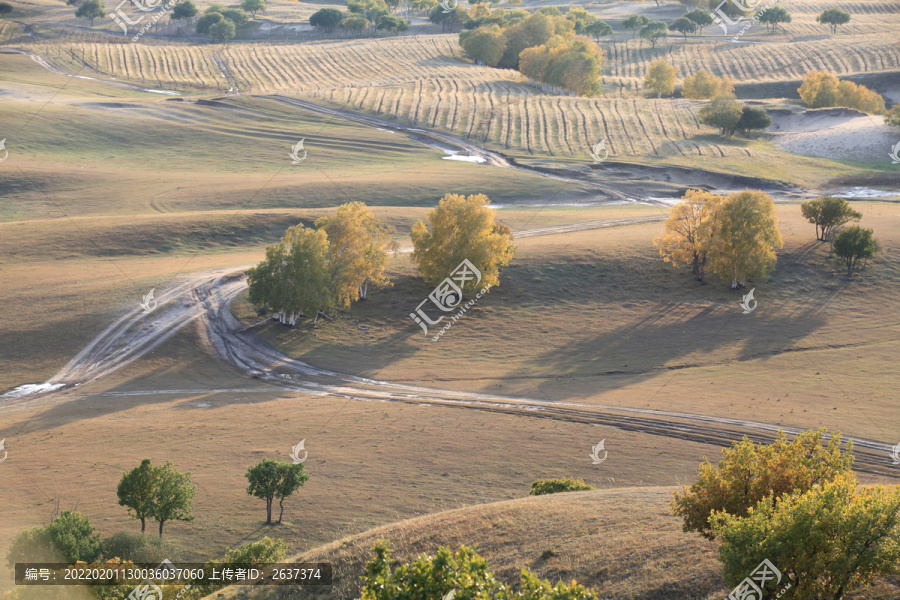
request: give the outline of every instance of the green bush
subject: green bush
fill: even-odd
[[[159,563],[166,559],[173,561],[179,560],[179,552],[174,545],[155,536],[144,535],[134,531],[120,531],[103,539],[104,557],[108,559],[119,559],[136,563]]]
[[[410,563],[399,566],[392,572],[390,548],[388,541],[381,541],[374,546],[373,557],[366,565],[361,600],[433,600],[444,597],[453,590],[458,600],[490,598],[494,600],[597,600],[596,595],[590,590],[574,582],[570,584],[558,583],[554,587],[549,581],[540,579],[526,569],[521,570],[521,591],[513,591],[505,584],[496,580],[485,560],[472,549],[462,546],[455,554],[447,547],[440,547],[434,556],[421,555]]]
[[[530,495],[543,495],[563,492],[592,490],[596,489],[582,480],[578,480],[573,478],[563,478],[561,479],[548,479],[535,481],[532,485]]]

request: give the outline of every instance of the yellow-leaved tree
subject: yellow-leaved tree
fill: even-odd
[[[772,270],[777,260],[775,250],[783,246],[772,198],[759,190],[746,190],[729,195],[717,205],[710,219],[701,225],[701,236],[709,240],[709,262],[713,271],[724,279],[731,279],[731,289],[743,287],[747,278],[762,277]]]
[[[690,265],[696,279],[704,283],[705,268],[708,258],[710,244],[709,239],[700,234],[710,231],[710,227],[703,227],[715,213],[715,208],[723,201],[722,197],[709,192],[698,190],[688,190],[681,202],[673,207],[665,224],[665,233],[652,239],[664,261],[676,265]]]
[[[702,69],[693,76],[689,76],[684,79],[682,93],[685,98],[694,99],[708,99],[720,95],[734,94],[734,81],[729,76],[717,77]]]
[[[414,248],[411,258],[416,263],[419,274],[428,281],[436,284],[449,276],[464,259],[468,259],[482,273],[482,279],[478,286],[499,285],[499,273],[509,264],[515,250],[512,244],[513,235],[508,227],[495,221],[488,197],[482,194],[469,195],[447,194],[427,216],[430,229],[423,220],[416,223],[410,233]],[[468,280],[463,291],[474,291],[476,285],[474,280]]]
[[[352,202],[340,206],[334,215],[316,220],[316,227],[326,233],[329,244],[328,259],[336,305],[345,308],[355,301],[366,298],[368,286],[383,287],[391,284],[385,275],[388,253],[398,248],[392,236],[394,230],[387,222],[375,216],[363,202]]]
[[[669,96],[674,92],[676,77],[676,69],[661,58],[651,63],[644,80],[644,87],[653,92],[660,98],[664,95]]]

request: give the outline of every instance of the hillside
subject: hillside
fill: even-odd
[[[432,553],[440,546],[475,545],[501,580],[517,583],[519,570],[526,568],[554,582],[575,580],[595,589],[599,598],[613,600],[709,600],[725,598],[728,594],[716,556],[716,546],[697,535],[682,533],[680,521],[669,514],[670,487],[612,489],[523,498],[447,511],[380,527],[320,547],[291,559],[300,562],[331,562],[334,567],[334,586],[330,598],[345,600],[360,597],[359,579],[376,540],[391,539],[395,559],[404,562],[422,553]],[[253,588],[241,587],[219,591],[207,598],[221,600],[269,600],[297,597],[295,589],[268,587]],[[896,598],[900,590],[896,582],[882,584],[847,598],[874,600]]]

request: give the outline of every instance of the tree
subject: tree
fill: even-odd
[[[589,589],[574,582],[567,584],[560,582],[554,587],[549,581],[540,579],[525,568],[520,572],[520,590],[514,591],[492,573],[486,561],[472,549],[463,546],[455,553],[447,547],[439,547],[434,556],[423,554],[407,564],[399,564],[391,558],[390,547],[388,541],[380,541],[373,547],[373,557],[366,565],[361,600],[432,600],[447,596],[453,590],[461,598],[504,600],[596,600],[596,595]]]
[[[172,19],[177,21],[191,19],[197,15],[198,11],[192,0],[184,0],[174,5],[172,15]]]
[[[874,255],[879,249],[879,245],[873,234],[873,230],[856,226],[850,226],[842,230],[834,239],[834,253],[845,261],[848,276],[852,276],[853,270],[857,268],[860,259],[866,260]]]
[[[706,229],[702,226],[713,216],[716,205],[723,201],[723,197],[700,190],[688,190],[680,202],[673,207],[665,223],[665,232],[653,240],[662,258],[675,266],[689,265],[697,281],[704,283],[705,267],[708,259],[709,247],[709,240],[701,235]]]
[[[696,531],[710,540],[716,537],[711,521],[712,517],[722,512],[735,517],[746,517],[757,504],[767,498],[770,505],[777,503],[785,496],[795,492],[805,492],[851,471],[853,460],[851,440],[847,442],[846,450],[842,452],[840,433],[833,434],[825,447],[822,442],[828,431],[821,429],[804,431],[791,440],[780,430],[775,441],[768,445],[756,445],[745,436],[741,442],[734,442],[731,448],[722,449],[723,457],[716,468],[705,458],[701,465],[698,481],[689,488],[682,486],[681,494],[676,491],[670,506],[674,515],[683,518],[683,531]]]
[[[389,8],[384,0],[348,0],[347,6],[350,12],[365,16],[367,20],[373,23],[377,23],[378,19],[382,16],[391,14]]]
[[[331,274],[334,301],[337,306],[347,308],[352,302],[366,298],[369,284],[380,288],[391,284],[385,274],[389,252],[396,251],[397,245],[393,239],[394,229],[383,219],[375,217],[365,204],[360,202],[351,202],[338,207],[334,215],[316,220],[316,227],[325,232],[328,242],[328,268]]]
[[[198,34],[209,34],[212,26],[224,20],[224,16],[218,12],[206,12],[196,21],[195,29]]]
[[[429,212],[427,219],[431,227],[430,232],[424,221],[417,221],[410,233],[414,248],[411,258],[417,265],[419,274],[428,282],[436,284],[447,278],[464,259],[468,259],[482,274],[480,286],[499,286],[499,275],[508,264],[515,252],[512,243],[513,236],[508,227],[495,222],[489,199],[484,194],[476,194],[466,197],[455,194],[447,194],[440,201],[438,207]],[[474,292],[476,281],[472,279],[465,283],[464,290]]]
[[[698,35],[702,36],[702,31],[703,27],[712,24],[714,20],[712,15],[709,11],[702,8],[697,8],[684,15],[687,18],[695,22],[698,26]]]
[[[159,522],[159,536],[162,537],[164,523],[171,520],[190,522],[194,519],[192,512],[192,502],[195,491],[189,472],[182,473],[173,467],[168,461],[164,466],[155,467],[156,474],[152,516]]]
[[[280,523],[283,512],[283,501],[302,486],[310,478],[302,463],[293,463],[268,459],[263,459],[260,463],[248,469],[245,475],[249,482],[247,493],[252,496],[266,500],[267,525],[272,525],[272,508],[274,500],[278,498],[281,508],[278,523]]]
[[[744,517],[725,513],[716,516],[713,531],[722,541],[718,556],[724,567],[724,578],[729,585],[737,585],[764,560],[769,560],[782,574],[782,580],[763,583],[763,597],[775,597],[776,589],[791,589],[788,597],[798,600],[829,599],[839,600],[852,590],[866,586],[876,577],[895,574],[900,557],[900,488],[879,486],[858,489],[855,475],[849,471],[804,493],[794,493],[775,503],[764,501]]]
[[[642,15],[635,14],[625,18],[622,22],[622,26],[633,31],[632,39],[634,38],[638,30],[648,23],[649,23],[649,19]]]
[[[267,247],[266,258],[255,267],[248,270],[249,299],[255,306],[267,308],[273,312],[276,319],[283,324],[293,326],[299,317],[315,317],[332,309],[335,304],[328,255],[329,244],[326,232],[297,225],[288,229],[278,244]]]
[[[692,20],[686,17],[679,17],[668,26],[669,31],[677,31],[683,34],[685,42],[689,33],[693,33],[697,31],[698,25]]]
[[[884,98],[877,93],[864,86],[855,83],[851,81],[841,81],[838,85],[838,106],[845,106],[871,114],[881,114],[885,112],[885,103]]]
[[[612,27],[604,21],[597,20],[586,27],[585,32],[593,36],[598,42],[600,37],[611,35],[613,31]]]
[[[644,87],[656,93],[658,99],[663,95],[669,96],[674,92],[676,75],[676,69],[670,65],[663,59],[658,59],[651,63],[644,80]]]
[[[535,496],[574,491],[585,491],[594,490],[594,487],[579,479],[569,478],[564,478],[560,479],[553,479],[539,480],[532,483],[530,494]]]
[[[241,0],[240,8],[248,13],[255,19],[257,12],[266,12],[266,4],[265,0]]]
[[[772,33],[776,31],[778,25],[782,23],[789,23],[793,20],[790,14],[785,8],[778,6],[768,8],[761,12],[758,17],[759,22],[765,23],[768,31],[771,29]]]
[[[833,75],[823,71],[813,70],[806,74],[798,91],[801,98],[809,107],[815,108],[835,106],[837,102],[839,80]]]
[[[862,214],[852,208],[849,202],[843,198],[831,197],[824,197],[808,201],[801,204],[801,215],[816,226],[816,239],[824,242],[830,231],[845,224],[850,221],[857,221],[862,218]]]
[[[887,113],[885,119],[885,124],[894,127],[900,127],[900,103],[890,109]]]
[[[225,19],[232,21],[235,27],[235,28],[240,27],[249,22],[250,18],[247,13],[240,9],[226,9],[220,12]]]
[[[744,288],[746,279],[765,276],[774,267],[777,260],[775,250],[783,246],[772,197],[760,191],[745,190],[730,195],[717,205],[713,217],[703,226],[708,229],[704,234],[710,237],[709,261],[713,272],[726,279],[731,279],[731,289]]]
[[[209,34],[213,39],[217,39],[222,41],[234,38],[236,34],[236,30],[235,23],[230,19],[226,18],[210,26],[209,30]]]
[[[461,42],[461,46],[468,57],[492,67],[497,65],[505,52],[507,44],[507,38],[496,24],[490,27],[481,27],[465,37]]]
[[[90,522],[88,517],[77,512],[69,511],[63,511],[46,529],[54,547],[71,563],[82,561],[89,563],[99,560],[103,552],[100,536]]]
[[[689,76],[685,78],[683,83],[682,94],[685,98],[694,99],[708,99],[718,95],[734,93],[734,81],[728,77],[717,77],[712,75],[702,68],[693,76]]]
[[[8,567],[13,570],[16,563],[32,562],[37,563],[56,563],[67,562],[67,558],[53,545],[53,541],[46,527],[33,527],[19,532],[10,544],[6,555]]]
[[[310,24],[318,29],[328,31],[332,31],[336,26],[340,25],[344,17],[340,10],[332,8],[322,8],[311,15],[309,21]]]
[[[753,130],[762,130],[767,128],[771,125],[772,120],[768,113],[764,108],[744,106],[742,110],[742,114],[736,125],[736,130],[746,132]]]
[[[851,19],[851,15],[843,10],[836,8],[824,10],[816,19],[816,21],[821,24],[826,24],[830,26],[832,34],[836,34],[836,30],[838,26],[848,23]]]
[[[10,4],[6,2],[0,2],[0,15],[6,15],[12,12],[14,7]]]
[[[76,17],[89,19],[92,28],[95,17],[96,18],[101,18],[106,16],[106,11],[101,1],[102,0],[85,0],[77,9],[75,13]]]
[[[379,21],[375,29],[382,30],[386,30],[390,32],[406,31],[409,27],[407,22],[403,17],[382,16]]]
[[[145,533],[146,525],[146,519],[152,517],[153,512],[157,473],[151,463],[151,459],[144,459],[139,466],[124,474],[119,482],[117,493],[120,506],[126,506],[130,515],[134,518],[139,519],[141,523],[141,533]]]
[[[667,26],[664,22],[658,21],[652,21],[641,27],[639,34],[642,39],[646,39],[651,42],[653,49],[658,39],[667,37]]]
[[[743,108],[740,102],[737,101],[733,93],[721,93],[713,97],[708,105],[703,107],[699,112],[699,121],[704,124],[717,127],[719,136],[731,136],[736,130],[738,124],[743,113]]]
[[[358,35],[363,29],[367,29],[369,26],[369,22],[367,18],[359,14],[355,14],[344,18],[339,25],[344,29],[352,31]]]

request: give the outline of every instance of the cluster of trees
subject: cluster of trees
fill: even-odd
[[[164,523],[169,520],[184,521],[193,521],[192,502],[195,491],[189,473],[183,473],[174,468],[169,462],[162,466],[153,466],[151,459],[144,459],[138,467],[124,474],[118,486],[117,492],[119,504],[126,507],[130,515],[141,521],[141,534],[145,532],[147,519],[156,519],[159,524],[159,536],[162,537]]]
[[[832,34],[836,34],[837,28],[840,25],[848,23],[851,19],[851,15],[842,9],[833,8],[824,10],[821,14],[817,16],[816,21],[821,24],[827,25],[831,28]]]
[[[746,279],[764,276],[774,268],[777,259],[775,251],[783,246],[772,198],[760,191],[747,190],[724,197],[700,190],[689,190],[680,202],[674,206],[665,224],[665,232],[653,240],[664,260],[673,264],[690,266],[697,280],[704,283],[707,268],[725,280],[730,280],[732,289],[745,287]]]
[[[317,318],[336,308],[347,308],[353,302],[365,298],[370,284],[376,287],[388,285],[385,270],[388,252],[397,249],[392,237],[393,229],[383,220],[375,217],[363,203],[355,202],[340,206],[334,215],[317,220],[314,228],[299,225],[289,228],[278,244],[267,247],[265,259],[248,272],[250,301],[264,312],[271,311],[279,322],[294,326],[299,317]]]
[[[295,325],[299,318],[317,318],[336,308],[347,308],[355,301],[365,299],[369,285],[380,288],[391,284],[385,273],[388,254],[396,249],[392,228],[381,219],[375,217],[363,203],[353,202],[339,207],[334,215],[317,220],[314,228],[299,225],[289,228],[280,243],[266,248],[266,258],[248,272],[249,299],[263,314],[270,312],[282,324]],[[482,274],[480,286],[499,285],[499,276],[514,254],[511,231],[505,225],[495,222],[489,199],[483,193],[466,196],[447,193],[427,216],[427,222],[419,220],[409,233],[413,243],[412,259],[423,279],[434,284],[443,281],[464,259],[468,259]],[[474,291],[475,281],[466,282],[465,291]]]
[[[756,446],[746,438],[723,451],[723,458],[716,467],[707,461],[701,464],[698,482],[673,494],[672,513],[682,518],[684,532],[694,531],[719,542],[719,559],[723,564],[726,583],[735,587],[766,558],[788,579],[778,584],[779,589],[790,585],[790,598],[841,598],[847,593],[868,584],[877,576],[893,574],[900,559],[900,488],[879,486],[860,487],[852,470],[852,442],[842,451],[840,433],[831,435],[826,447],[822,443],[828,432],[821,430],[803,432],[792,441],[781,431],[773,444]],[[778,593],[775,580],[763,583],[765,595]]]
[[[265,10],[265,0],[243,0],[240,8],[228,8],[218,4],[212,4],[204,10],[203,14],[196,22],[195,29],[197,33],[210,35],[214,39],[224,40],[234,38],[238,28],[248,23],[251,18],[255,18],[256,13]],[[196,9],[192,4],[183,8],[184,18],[192,18],[196,13]],[[188,5],[192,0],[184,0],[183,4]]]
[[[840,81],[833,75],[824,71],[814,70],[806,74],[798,91],[803,102],[811,108],[836,107],[847,107],[871,114],[883,114],[885,110],[885,101],[883,97],[866,87],[850,81]]]
[[[607,23],[598,20],[582,8],[572,8],[564,16],[556,7],[545,7],[534,13],[523,10],[507,10],[500,8],[491,11],[485,4],[478,4],[473,9],[460,34],[460,44],[467,56],[477,62],[494,67],[517,69],[535,82],[574,94],[587,95],[599,91],[603,51],[585,35],[597,39],[611,33],[612,29]],[[449,19],[453,13],[442,13],[438,10],[432,13],[436,18]]]
[[[514,590],[507,584],[500,581],[491,571],[486,561],[472,549],[462,546],[455,554],[447,547],[440,547],[434,556],[421,555],[412,562],[396,566],[397,561],[392,560],[389,542],[381,541],[374,546],[372,559],[366,564],[361,600],[431,600],[444,597],[475,598],[490,598],[496,600],[534,600],[546,598],[556,600],[597,600],[596,593],[574,581],[569,584],[559,582],[555,586],[546,580],[542,580],[527,569],[522,569],[519,590]]]
[[[347,15],[334,8],[322,8],[310,16],[310,24],[322,31],[329,32],[339,26],[343,29],[358,34],[364,30],[382,30],[394,33],[403,32],[409,30],[409,24],[405,18],[390,15],[392,10],[399,4],[394,1],[389,3],[384,0],[349,0]]]
[[[801,213],[809,222],[815,224],[817,240],[830,242],[835,255],[845,262],[848,277],[860,266],[860,261],[864,263],[880,249],[879,243],[874,237],[873,229],[856,226],[842,227],[852,221],[859,221],[863,215],[852,208],[846,199],[834,197],[823,197],[805,202],[801,206]]]

